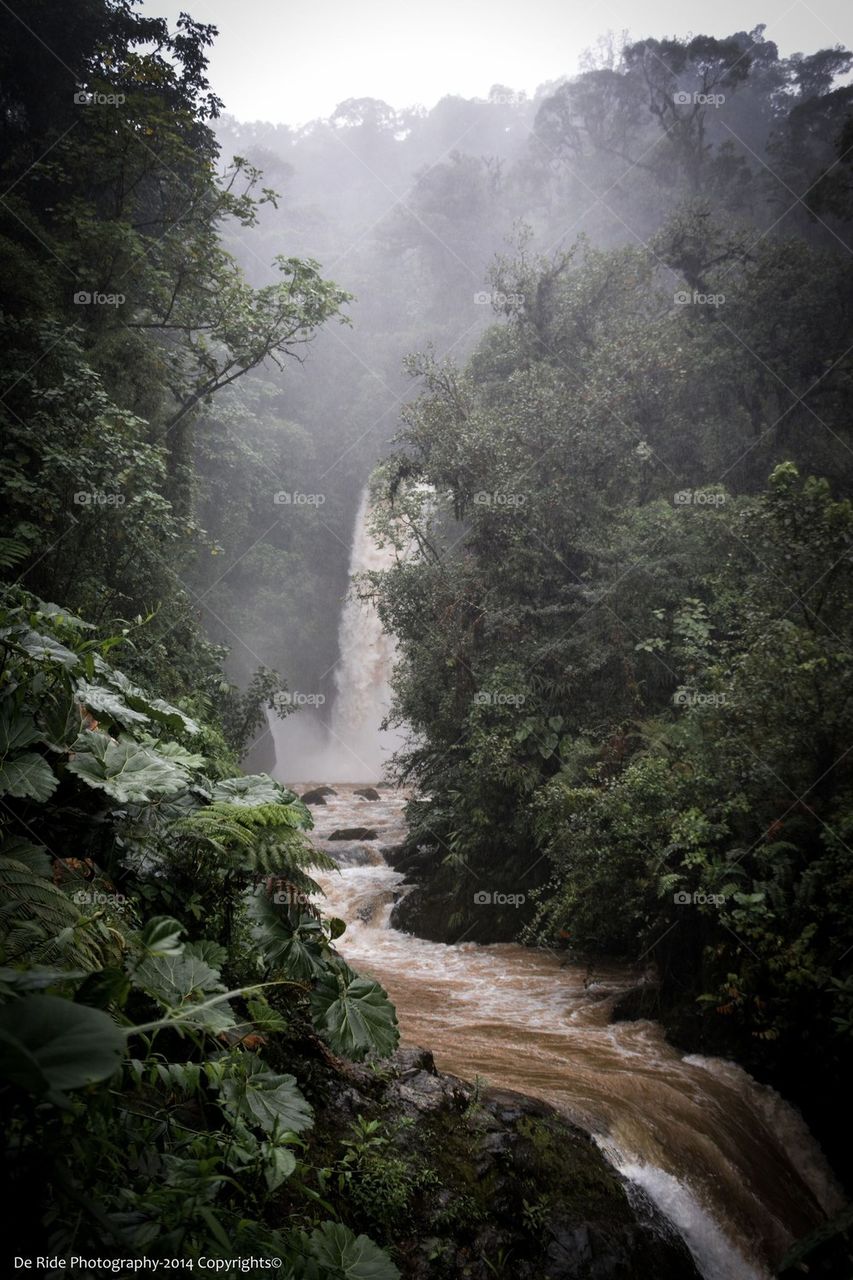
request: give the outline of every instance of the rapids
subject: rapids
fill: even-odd
[[[592,1132],[603,1151],[631,1182],[642,1186],[685,1238],[706,1280],[766,1280],[790,1244],[844,1204],[820,1150],[796,1110],[732,1062],[681,1053],[666,1042],[660,1025],[647,1021],[612,1023],[608,1019],[615,999],[638,979],[625,965],[572,965],[556,954],[508,944],[484,946],[464,941],[442,946],[388,927],[391,906],[405,888],[381,853],[403,836],[402,797],[390,787],[380,787],[381,801],[357,798],[354,785],[333,784],[337,793],[313,811],[316,843],[340,863],[340,871],[319,876],[326,895],[324,911],[348,922],[338,948],[354,967],[382,982],[396,1006],[404,1042],[430,1048],[440,1069],[545,1098]],[[325,839],[334,829],[365,825],[377,831],[377,840],[349,843]]]

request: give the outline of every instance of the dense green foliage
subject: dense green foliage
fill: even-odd
[[[281,368],[347,300],[347,295],[322,277],[317,263],[273,251],[269,282],[253,289],[222,242],[224,225],[253,226],[260,206],[275,199],[255,168],[240,158],[222,164],[212,124],[220,106],[205,78],[205,52],[213,31],[184,17],[171,34],[164,20],[140,16],[126,0],[90,0],[70,25],[65,6],[45,2],[29,16],[35,36],[10,13],[4,14],[0,76],[5,100],[0,133],[5,194],[0,209],[3,359],[0,412],[3,434],[0,485],[10,535],[25,551],[17,570],[28,588],[112,629],[115,620],[151,615],[145,643],[127,658],[134,675],[152,681],[169,696],[192,689],[211,711],[239,724],[242,709],[232,707],[220,671],[224,649],[211,646],[205,613],[210,583],[197,567],[223,549],[199,522],[196,428],[213,401],[266,361]],[[230,561],[240,560],[251,521],[240,494],[223,515]],[[263,664],[240,644],[243,683]],[[274,512],[273,493],[287,484],[284,459],[275,484],[265,495],[267,512]]]
[[[835,87],[852,60],[842,48],[783,58],[762,31],[600,48],[579,76],[523,96],[496,85],[487,102],[446,98],[430,112],[355,99],[299,130],[224,120],[205,73],[213,30],[183,15],[174,31],[127,0],[33,0],[25,24],[3,9],[0,46],[0,493],[9,519],[0,543],[0,1047],[0,1106],[8,1139],[3,1198],[19,1236],[58,1253],[283,1258],[285,1278],[392,1280],[398,1270],[376,1243],[436,1175],[385,1149],[391,1139],[361,1118],[313,1161],[328,1072],[392,1053],[399,1034],[383,988],[351,970],[334,947],[344,924],[319,912],[308,810],[267,774],[239,770],[285,680],[316,693],[336,660],[335,629],[357,492],[378,456],[377,529],[402,551],[396,568],[365,583],[399,642],[396,716],[413,731],[399,771],[417,790],[408,815],[449,940],[509,938],[580,953],[614,952],[655,966],[688,1041],[733,1053],[804,1100],[819,1062],[828,1114],[839,1107],[853,1061],[851,706],[851,86]],[[418,384],[392,455],[386,442],[408,391],[400,359],[431,342],[438,348],[408,361]],[[317,259],[332,260],[345,289],[326,279]],[[446,1230],[468,1210],[446,1206]]]
[[[311,815],[293,794],[267,776],[227,776],[227,749],[180,709],[142,690],[108,659],[117,642],[98,640],[90,624],[30,598],[0,614],[6,674],[0,702],[0,873],[3,901],[0,917],[0,1041],[3,1046],[0,1095],[7,1145],[3,1192],[25,1257],[37,1232],[47,1231],[49,1253],[283,1257],[292,1276],[340,1276],[328,1246],[369,1256],[377,1277],[398,1274],[376,1247],[333,1220],[317,1223],[316,1194],[309,1185],[321,1175],[301,1158],[300,1135],[313,1126],[313,1110],[287,1066],[320,1038],[333,1050],[354,1059],[393,1052],[398,1039],[393,1008],[378,984],[358,977],[333,950],[343,922],[323,919],[311,902],[321,892],[309,871],[331,865],[305,838]],[[291,1177],[302,1190],[302,1206],[284,1222],[274,1193]]]
[[[355,1060],[392,1053],[398,1038],[394,1010],[380,986],[355,974],[333,948],[344,923],[321,917],[312,869],[332,866],[308,841],[309,810],[270,776],[241,774],[238,760],[283,681],[260,660],[241,662],[242,688],[230,684],[203,614],[205,589],[197,564],[224,550],[199,523],[205,499],[203,457],[229,466],[224,432],[195,435],[215,399],[266,360],[281,368],[348,299],[312,261],[275,252],[274,280],[253,288],[223,245],[222,225],[252,226],[260,203],[276,198],[240,158],[221,169],[211,122],[220,108],[205,79],[205,51],[213,32],[183,16],[174,32],[122,0],[88,0],[83,6],[32,5],[28,25],[4,13],[0,59],[3,194],[0,211],[2,365],[0,487],[8,521],[1,545],[3,678],[0,684],[0,1106],[6,1143],[2,1186],[11,1252],[123,1257],[273,1257],[284,1276],[391,1279],[399,1273],[386,1254],[356,1229],[342,1199],[321,1195],[328,1174],[307,1155],[323,1074],[340,1054]],[[238,496],[219,520],[233,557],[252,523]],[[262,414],[244,413],[246,439]]]
[[[538,256],[523,232],[515,255],[499,260],[491,276],[498,322],[464,366],[426,354],[410,362],[422,392],[404,411],[398,449],[376,476],[377,530],[401,549],[396,567],[364,582],[399,641],[396,717],[413,730],[398,766],[419,796],[410,803],[413,855],[427,874],[427,891],[400,918],[451,940],[513,938],[580,953],[612,952],[656,966],[687,1042],[730,1052],[815,1107],[811,1084],[819,1060],[825,1099],[840,1107],[850,1068],[853,941],[850,864],[853,616],[851,612],[851,271],[849,251],[826,223],[761,230],[764,196],[754,167],[729,188],[719,177],[733,162],[729,149],[672,97],[690,59],[730,92],[762,94],[771,119],[775,97],[761,85],[762,67],[726,43],[709,51],[667,45],[671,68],[656,58],[662,127],[677,120],[654,172],[677,196],[643,246],[599,249],[582,239],[571,249]],[[569,150],[597,145],[593,122],[635,100],[649,69],[645,44],[626,51],[620,67],[569,83],[540,109],[536,127]],[[631,175],[627,207],[645,191],[646,177]],[[830,79],[809,90],[837,106]]]

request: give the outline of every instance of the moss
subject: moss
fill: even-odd
[[[403,1276],[424,1280],[490,1280],[494,1276],[512,1276],[514,1280],[538,1280],[563,1274],[562,1240],[571,1253],[574,1237],[591,1240],[603,1277],[618,1275],[628,1280],[653,1273],[662,1280],[683,1280],[696,1274],[682,1249],[639,1220],[626,1197],[623,1184],[587,1135],[541,1103],[515,1095],[480,1089],[449,1077],[432,1077],[444,1090],[427,1089],[419,1096],[417,1064],[388,1081],[365,1070],[328,1080],[330,1103],[317,1117],[317,1126],[307,1138],[303,1169],[309,1185],[353,1231],[367,1233],[391,1252]],[[300,1212],[296,1182],[282,1190],[282,1210]]]
[[[556,1202],[574,1210],[598,1210],[605,1206],[608,1212],[627,1204],[620,1180],[599,1155],[591,1140],[584,1134],[565,1123],[547,1118],[525,1116],[517,1124],[517,1133],[525,1140],[534,1156],[533,1165],[534,1178],[554,1187]]]

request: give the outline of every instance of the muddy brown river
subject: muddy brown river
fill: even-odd
[[[319,876],[326,894],[325,911],[348,922],[338,948],[354,967],[382,982],[396,1006],[404,1043],[428,1046],[441,1069],[547,1099],[592,1132],[604,1153],[630,1181],[640,1185],[681,1232],[706,1280],[766,1280],[793,1241],[842,1207],[843,1200],[816,1142],[795,1109],[732,1062],[682,1053],[668,1044],[654,1022],[610,1023],[610,1012],[617,996],[637,981],[627,967],[571,965],[548,953],[514,945],[436,944],[391,929],[387,922],[403,878],[385,863],[381,850],[403,838],[402,799],[390,788],[381,788],[380,802],[355,797],[353,786],[334,784],[337,794],[313,810],[316,842],[340,862],[340,871]],[[379,838],[368,842],[329,842],[326,838],[335,828],[370,826]]]

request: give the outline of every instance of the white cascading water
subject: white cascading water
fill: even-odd
[[[340,657],[335,672],[336,695],[330,727],[331,749],[343,753],[344,769],[331,775],[359,781],[379,779],[391,752],[399,745],[401,735],[391,729],[381,730],[380,725],[391,704],[390,674],[393,666],[395,646],[393,637],[384,631],[375,607],[351,590],[344,605],[339,631]],[[368,571],[389,569],[394,562],[395,552],[392,546],[378,546],[369,529],[369,495],[366,488],[360,500],[350,560],[350,578]]]
[[[391,703],[390,677],[394,656],[394,638],[384,632],[376,609],[368,602],[361,600],[351,585],[344,604],[339,625],[339,657],[334,674],[336,694],[328,723],[308,706],[282,720],[270,720],[276,751],[275,775],[290,782],[323,781],[374,782],[381,778],[387,761],[402,739],[397,731],[380,729]],[[349,567],[350,583],[359,573],[390,568],[396,554],[392,546],[378,547],[369,529],[370,495],[366,487],[360,498],[352,542]]]

